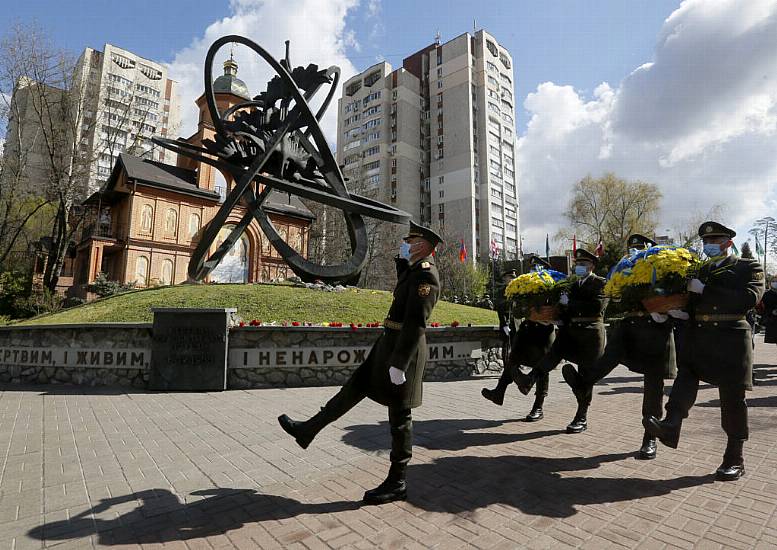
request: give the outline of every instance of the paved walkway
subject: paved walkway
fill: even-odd
[[[88,548],[105,545],[121,548],[380,548],[465,547],[490,548],[775,548],[777,537],[777,346],[757,345],[760,384],[749,396],[752,438],[746,447],[747,476],[736,483],[715,482],[711,474],[719,464],[725,442],[719,423],[716,389],[703,386],[677,451],[660,447],[658,459],[645,463],[632,457],[641,440],[640,379],[621,367],[596,390],[587,433],[569,436],[562,431],[574,412],[573,398],[555,370],[543,422],[521,423],[532,402],[512,387],[502,408],[482,400],[479,389],[494,379],[425,384],[425,404],[415,414],[415,455],[408,472],[411,494],[408,502],[376,507],[360,507],[362,492],[382,481],[388,467],[386,409],[366,401],[326,431],[304,452],[276,426],[276,416],[285,411],[295,418],[310,415],[333,393],[334,388],[275,389],[202,394],[127,393],[59,386],[0,386],[0,548]]]

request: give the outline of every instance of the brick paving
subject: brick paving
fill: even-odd
[[[425,384],[425,405],[416,411],[414,460],[408,470],[410,501],[378,507],[361,507],[362,492],[382,481],[388,466],[386,409],[367,401],[324,431],[307,451],[303,451],[277,427],[276,416],[284,411],[294,418],[309,416],[335,391],[335,387],[236,391],[208,394],[127,392],[59,386],[0,386],[0,548],[233,548],[561,548],[777,548],[777,347],[758,344],[756,354],[758,386],[749,394],[751,438],[746,447],[747,476],[735,483],[720,483],[712,478],[725,446],[715,388],[703,385],[677,451],[660,447],[657,460],[646,462],[633,459],[642,435],[640,419],[641,378],[620,367],[596,389],[587,432],[574,436],[562,432],[574,411],[574,400],[555,370],[543,422],[522,423],[532,401],[511,387],[502,408],[482,399],[479,388],[494,385],[494,378]]]

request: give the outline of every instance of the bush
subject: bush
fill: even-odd
[[[100,272],[97,275],[94,281],[88,286],[88,290],[96,294],[100,297],[104,297],[114,295],[135,288],[135,282],[123,284],[117,281],[109,280],[106,273]]]
[[[52,293],[46,289],[40,292],[34,292],[28,296],[19,298],[14,302],[15,318],[24,318],[31,317],[48,313],[56,313],[62,309],[63,299],[59,294]]]
[[[65,309],[85,304],[87,301],[82,298],[73,296],[65,299],[62,303],[62,308]]]
[[[8,271],[0,274],[0,314],[14,317],[18,317],[15,307],[16,301],[29,295],[30,289],[30,282],[29,277],[25,273],[17,271]]]

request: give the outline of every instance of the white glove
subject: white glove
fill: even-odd
[[[688,320],[690,315],[686,312],[681,310],[675,309],[671,310],[668,310],[667,314],[672,317],[677,319],[684,320]]]
[[[568,305],[569,301],[569,298],[567,294],[565,293],[563,294],[562,294],[559,300],[559,304],[563,305],[564,306]]]
[[[509,335],[511,331],[509,326],[504,326],[503,329],[504,333],[509,336]]]
[[[650,316],[654,322],[659,323],[663,323],[667,321],[669,315],[656,312],[652,312],[651,311]]]
[[[688,282],[688,291],[693,293],[702,294],[705,286],[699,279],[693,279]]]
[[[401,370],[395,367],[391,366],[389,369],[389,375],[392,383],[396,385],[400,385],[405,383],[406,379],[404,371]]]
[[[777,309],[773,309],[771,313],[773,315],[777,315]]]

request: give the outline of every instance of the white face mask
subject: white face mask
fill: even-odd
[[[410,243],[402,242],[399,248],[399,256],[404,259],[409,261],[411,257],[411,253],[410,251],[411,247]]]

